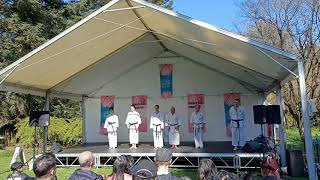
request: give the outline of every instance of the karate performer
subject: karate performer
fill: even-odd
[[[139,133],[138,129],[141,122],[140,114],[135,110],[135,106],[133,105],[131,105],[131,109],[130,112],[128,112],[125,124],[126,124],[129,130],[129,138],[131,146],[131,149],[137,149],[137,145],[139,141]]]
[[[109,149],[115,149],[117,146],[117,128],[119,127],[119,123],[118,116],[114,114],[114,110],[112,106],[109,110],[109,114],[106,119],[104,126],[105,130],[106,128],[108,133]]]
[[[168,127],[169,131],[169,143],[173,149],[176,149],[180,142],[179,132],[179,128],[181,125],[181,118],[175,111],[175,107],[172,106],[169,113],[166,116],[166,121],[165,125]]]
[[[240,99],[235,99],[232,107],[230,108],[229,113],[230,117],[232,122],[230,123],[232,127],[232,146],[235,148],[232,150],[236,150],[239,148],[241,149],[244,145],[245,144],[244,139],[244,127],[245,113],[244,109],[240,104]]]
[[[193,126],[194,134],[195,148],[203,148],[203,137],[205,125],[206,123],[204,115],[200,110],[201,107],[198,103],[195,107],[195,111],[192,113],[191,118],[191,122]]]
[[[162,148],[163,146],[163,136],[164,122],[164,116],[159,110],[159,105],[155,105],[154,108],[155,108],[155,112],[152,113],[150,120],[150,129],[153,129],[154,147],[155,148]]]

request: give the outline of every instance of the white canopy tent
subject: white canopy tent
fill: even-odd
[[[311,136],[308,118],[305,114],[306,106],[306,95],[303,68],[303,62],[297,57],[286,52],[233,33],[222,30],[208,24],[160,7],[141,0],[114,0],[31,52],[0,71],[1,81],[0,90],[43,96],[51,96],[79,100],[98,98],[102,95],[111,95],[106,93],[115,93],[124,94],[120,98],[128,95],[121,90],[127,86],[122,84],[118,88],[119,82],[129,82],[133,79],[118,80],[143,66],[150,67],[156,61],[185,64],[186,63],[204,68],[189,74],[196,77],[198,72],[202,72],[206,69],[215,74],[205,73],[200,77],[212,76],[201,84],[205,86],[212,77],[218,84],[204,93],[217,95],[222,92],[236,90],[258,96],[272,90],[277,90],[279,103],[281,106],[281,85],[292,76],[300,79],[302,107],[304,113],[306,148],[308,156],[308,167],[310,172],[314,172]],[[154,93],[152,90],[140,89],[138,85],[132,91],[132,95]],[[178,86],[176,96],[181,96],[187,92],[195,92],[195,89],[183,90],[188,88],[183,86]],[[285,147],[282,142],[281,151],[281,156],[285,157]],[[284,136],[282,127],[281,139],[283,143]],[[310,173],[310,178],[315,178],[315,173]],[[298,68],[299,76],[296,74],[297,64],[299,64]],[[232,82],[229,86],[225,81]],[[223,90],[224,82],[227,87]],[[285,158],[281,162],[285,163]]]

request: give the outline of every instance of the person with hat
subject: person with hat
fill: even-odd
[[[151,161],[146,159],[141,159],[137,164],[133,165],[130,169],[130,171],[134,178],[132,179],[137,180],[155,180],[157,176],[157,167],[154,162]]]
[[[157,149],[156,154],[156,158],[155,156],[156,163],[158,167],[157,174],[157,180],[180,180],[180,178],[179,178],[172,173],[169,172],[169,167],[172,161],[172,152],[171,150],[166,148],[161,148],[163,149]]]
[[[24,180],[31,178],[26,174],[24,173],[22,169],[23,167],[23,163],[21,162],[16,162],[12,163],[10,168],[12,172],[12,174],[10,174],[7,178],[7,180],[13,180],[17,179]]]

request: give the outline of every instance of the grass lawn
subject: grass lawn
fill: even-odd
[[[286,129],[287,137],[288,137],[288,141],[287,143],[289,147],[298,148],[302,148],[303,146],[303,142],[300,141],[300,137],[299,132],[297,128],[292,128],[290,129]],[[312,137],[314,138],[318,137],[319,141],[320,139],[320,128],[318,127],[314,127],[311,129]]]

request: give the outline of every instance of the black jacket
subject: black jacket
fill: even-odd
[[[158,175],[156,178],[156,180],[180,180],[180,178],[179,178],[173,174],[171,173],[169,173],[165,175]]]
[[[27,180],[31,179],[28,175],[22,172],[16,171],[15,171],[7,177],[7,180],[13,180],[17,179],[22,180]]]
[[[77,169],[69,178],[69,180],[103,180],[103,177],[102,176],[95,173],[91,171],[81,170],[83,169]]]

